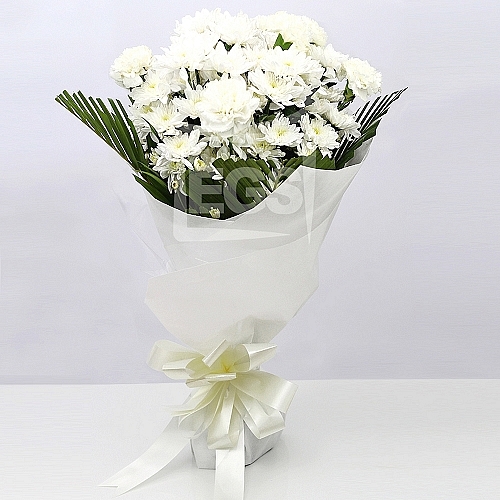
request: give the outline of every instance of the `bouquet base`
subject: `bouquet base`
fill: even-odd
[[[277,443],[283,431],[279,431],[259,440],[248,428],[245,423],[245,439],[244,443],[245,451],[245,465],[250,465],[273,448]],[[191,439],[191,448],[197,467],[201,469],[216,469],[216,450],[207,448],[207,431],[206,431],[196,439]]]

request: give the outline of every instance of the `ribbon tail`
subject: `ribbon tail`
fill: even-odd
[[[244,500],[244,494],[245,453],[244,442],[244,428],[241,429],[236,447],[229,449],[216,449],[216,464],[215,479],[214,500]]]
[[[100,485],[106,487],[117,487],[117,496],[125,493],[147,480],[162,469],[175,458],[186,445],[189,441],[178,431],[178,418],[173,418],[155,442],[151,445],[149,449],[133,462]]]

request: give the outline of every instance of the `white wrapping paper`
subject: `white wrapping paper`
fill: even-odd
[[[360,163],[337,171],[319,170],[301,166],[274,192],[254,208],[232,219],[222,220],[203,218],[183,213],[148,196],[149,205],[163,243],[171,260],[172,272],[150,279],[145,302],[171,334],[188,346],[207,354],[224,340],[234,344],[270,341],[298,311],[318,286],[317,254],[345,191],[358,171]]]
[[[343,195],[355,176],[368,149],[366,144],[346,168],[335,171],[300,167],[275,191],[254,208],[228,220],[209,219],[190,215],[157,201],[148,195],[148,203],[161,239],[170,259],[169,266],[172,271],[149,280],[146,303],[163,324],[185,347],[166,340],[155,343],[149,362],[151,367],[177,379],[185,379],[189,387],[196,388],[187,401],[173,412],[174,417],[162,435],[140,458],[102,485],[117,486],[119,495],[143,482],[170,462],[189,439],[199,467],[216,468],[214,500],[242,500],[244,496],[244,467],[273,447],[284,426],[284,416],[295,392],[295,385],[268,373],[259,371],[260,364],[273,356],[276,349],[270,342],[308,299],[318,286],[317,256]]]

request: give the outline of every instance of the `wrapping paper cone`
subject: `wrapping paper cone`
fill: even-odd
[[[317,255],[344,193],[361,166],[358,163],[337,171],[315,169],[301,166],[275,191],[254,208],[231,219],[221,220],[197,217],[181,212],[148,196],[150,208],[164,246],[171,260],[172,272],[150,279],[145,302],[170,333],[187,345],[203,353],[209,353],[224,340],[234,344],[270,341],[298,311],[318,286]]]
[[[187,347],[163,339],[156,343],[150,355],[149,365],[173,378],[186,380],[187,385],[195,389],[187,401],[173,412],[173,418],[163,433],[143,455],[102,485],[117,487],[120,495],[143,482],[167,465],[189,440],[199,468],[216,468],[214,500],[244,500],[244,466],[254,461],[274,446],[285,424],[284,417],[295,393],[295,385],[276,376],[259,370],[260,365],[274,355],[276,347],[269,343],[308,299],[318,286],[318,252],[346,190],[358,171],[368,149],[368,145],[353,158],[351,166],[336,171],[299,167],[287,180],[257,206],[231,219],[221,220],[192,216],[148,197],[148,202],[161,239],[170,259],[169,266],[174,271],[149,279],[146,302],[165,327]]]

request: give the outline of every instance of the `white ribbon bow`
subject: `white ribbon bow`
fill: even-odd
[[[101,485],[115,486],[119,495],[128,491],[148,479],[168,464],[182,450],[189,440],[197,437],[207,430],[207,446],[216,450],[216,472],[214,500],[242,500],[244,496],[244,422],[257,438],[264,438],[284,428],[283,414],[287,411],[297,389],[296,385],[271,374],[258,370],[261,364],[275,356],[276,346],[265,343],[231,345],[224,340],[212,353],[205,355],[164,339],[154,345],[148,364],[155,370],[162,371],[171,379],[185,379],[187,386],[195,389],[184,404],[174,409],[172,419],[162,434],[142,456]]]

